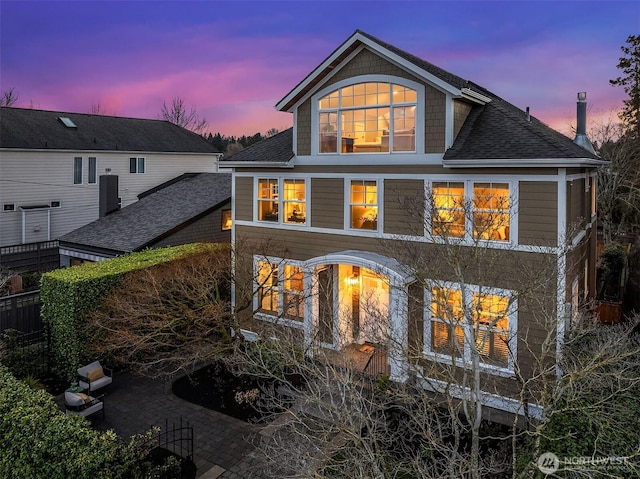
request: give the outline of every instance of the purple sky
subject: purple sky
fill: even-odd
[[[627,35],[640,33],[640,1],[381,1],[64,1],[0,1],[0,91],[14,89],[19,95],[17,106],[85,113],[98,103],[105,114],[158,119],[161,105],[178,95],[207,119],[211,131],[229,135],[264,133],[271,127],[283,129],[292,125],[292,114],[276,112],[274,105],[358,28],[490,90],[523,109],[529,105],[533,115],[566,134],[574,121],[576,92],[587,91],[592,122],[622,107],[623,88],[610,86],[608,81],[620,75],[616,67]]]

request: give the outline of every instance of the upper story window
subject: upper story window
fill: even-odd
[[[510,239],[510,200],[509,183],[474,183],[473,188],[473,230],[474,238],[507,241]]]
[[[88,183],[91,184],[95,184],[97,181],[97,158],[95,157],[89,157],[88,162]]]
[[[350,185],[350,227],[356,229],[378,230],[378,188],[376,180],[351,180]]]
[[[130,167],[129,169],[131,174],[141,174],[145,173],[145,158],[140,157],[136,158],[132,157],[131,159],[130,157]]]
[[[319,153],[326,153],[412,152],[416,150],[416,123],[417,91],[408,87],[392,83],[380,82],[365,82],[342,87],[318,99],[318,115]]]
[[[82,180],[83,172],[82,157],[74,157],[73,170],[73,184],[82,184]]]
[[[432,185],[433,214],[432,225],[432,234],[438,236],[463,237],[465,234],[465,205],[464,182],[437,182]]]
[[[434,236],[497,241],[511,241],[513,236],[511,230],[512,217],[513,191],[510,183],[478,182],[469,180],[464,182],[432,182],[430,191],[427,196],[431,203],[430,208],[431,215],[430,230],[429,234]]]
[[[281,222],[292,224],[306,224],[307,220],[306,179],[292,179],[262,178],[258,180],[257,208],[258,220],[261,221]]]

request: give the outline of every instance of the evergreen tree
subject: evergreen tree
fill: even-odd
[[[620,118],[625,124],[627,133],[640,137],[640,35],[629,35],[626,41],[627,45],[623,45],[621,49],[624,54],[620,59],[617,68],[622,71],[625,75],[609,81],[612,86],[622,86],[624,90],[630,97],[623,101],[624,107],[620,114]]]

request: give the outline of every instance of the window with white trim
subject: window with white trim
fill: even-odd
[[[479,354],[483,365],[512,370],[517,345],[515,336],[516,322],[515,302],[511,302],[508,291],[481,290],[477,287],[470,287],[465,297],[459,288],[436,286],[427,291],[430,297],[429,320],[425,322],[425,351],[442,359],[454,357],[457,365],[464,366],[470,364],[474,348]]]
[[[73,184],[82,184],[82,178],[83,174],[82,167],[82,157],[74,157],[73,170]]]
[[[265,319],[273,319],[280,318],[291,325],[302,324],[304,317],[304,274],[300,264],[293,261],[286,261],[276,258],[255,259],[256,303],[255,311]]]
[[[473,184],[473,237],[487,240],[510,241],[510,192],[509,183],[477,182]]]
[[[436,236],[459,237],[465,237],[465,193],[464,182],[434,182],[432,185],[432,192],[433,212],[431,224],[432,234]]]
[[[97,158],[95,157],[89,157],[88,160],[88,183],[91,184],[96,184],[97,180]]]
[[[306,183],[306,179],[298,179],[258,178],[257,205],[257,217],[259,221],[280,222],[288,224],[303,225],[307,225],[307,206]]]
[[[130,167],[129,169],[131,174],[144,174],[145,172],[145,158],[141,157],[131,157],[130,160]]]
[[[378,230],[378,185],[376,180],[351,180],[349,188],[350,206],[350,228],[357,229]]]
[[[346,86],[329,93],[318,100],[318,136],[319,153],[347,154],[381,152],[414,152],[416,148],[416,125],[417,91],[405,86],[388,82],[363,82]]]
[[[277,315],[279,310],[278,273],[278,266],[266,261],[257,261],[257,285],[258,311],[273,315]]]

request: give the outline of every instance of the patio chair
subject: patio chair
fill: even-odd
[[[65,411],[67,415],[78,415],[83,417],[87,417],[100,411],[102,411],[102,416],[104,420],[104,407],[103,396],[98,397],[94,397],[81,393],[65,392]]]
[[[78,384],[89,393],[93,392],[106,386],[112,383],[112,371],[109,369],[102,366],[99,361],[95,361],[90,364],[77,369],[78,376]]]

